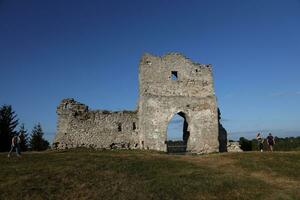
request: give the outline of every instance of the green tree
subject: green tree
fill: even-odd
[[[16,135],[17,133],[15,130],[18,124],[18,121],[17,116],[13,110],[11,105],[4,105],[0,107],[0,151],[9,151],[11,143],[11,139],[15,133]]]
[[[252,151],[252,141],[250,140],[245,139],[247,138],[241,137],[239,140],[239,144],[241,145],[241,149],[244,151]]]
[[[22,151],[27,151],[28,149],[29,137],[27,132],[27,128],[26,130],[25,127],[23,123],[22,123],[18,132],[19,132],[19,134],[21,141],[20,146]]]
[[[31,135],[30,142],[29,142],[31,150],[38,151],[46,150],[49,146],[49,142],[43,138],[43,136],[44,134],[40,123],[36,124],[38,125],[35,125],[32,131]]]

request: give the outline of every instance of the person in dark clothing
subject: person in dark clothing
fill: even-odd
[[[270,149],[270,151],[273,151],[273,146],[275,143],[275,142],[274,138],[270,132],[269,135],[267,138],[267,143]]]
[[[258,146],[260,151],[263,152],[263,145],[264,139],[262,138],[260,133],[259,132],[256,136],[256,138],[258,142]]]

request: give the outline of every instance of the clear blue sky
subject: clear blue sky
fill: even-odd
[[[138,96],[138,62],[144,51],[159,55],[172,51],[179,51],[197,62],[213,65],[216,94],[223,119],[223,124],[229,133],[229,138],[237,138],[241,136],[254,137],[255,131],[262,130],[264,134],[271,130],[278,136],[300,135],[300,13],[300,0],[253,0],[249,1],[233,0],[117,0],[98,1],[42,0],[0,0],[0,105],[11,104],[18,115],[19,119],[30,130],[35,123],[41,122],[48,139],[53,138],[56,128],[56,107],[62,98],[71,97],[88,105],[92,108],[117,110],[122,109],[135,109]]]

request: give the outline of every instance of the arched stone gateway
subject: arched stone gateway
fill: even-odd
[[[190,134],[190,133],[188,125],[188,120],[189,120],[185,113],[180,111],[180,112],[174,114],[170,121],[169,121],[167,131],[167,139],[165,143],[166,143],[167,152],[170,153],[183,153],[189,151],[188,142]],[[173,129],[172,130],[172,125],[173,125]],[[177,116],[181,116],[179,118]],[[170,123],[174,123],[175,124],[172,124]],[[178,120],[180,121],[175,121]]]
[[[167,151],[167,126],[172,117],[177,113],[184,118],[187,126],[185,135],[186,151],[196,153],[201,153],[218,152],[221,140],[219,135],[218,112],[213,83],[212,70],[211,65],[200,64],[192,62],[191,60],[178,53],[169,53],[162,57],[145,54],[141,59],[139,67],[139,98],[138,109],[135,111],[127,111],[113,112],[100,110],[94,111],[90,111],[87,106],[72,99],[66,99],[62,101],[57,110],[58,118],[57,133],[53,144],[58,148],[74,147],[81,146],[99,148],[131,148],[149,149],[161,151]]]
[[[142,57],[139,67],[139,107],[138,111],[140,140],[142,141],[146,149],[152,149],[162,151],[166,151],[165,137],[165,132],[168,121],[174,114],[180,111],[184,112],[189,118],[189,126],[190,136],[188,142],[188,151],[198,153],[206,153],[219,151],[218,131],[218,116],[216,99],[214,92],[212,73],[211,65],[207,65],[195,63],[182,55],[177,53],[171,53],[162,57],[158,57],[147,54]]]

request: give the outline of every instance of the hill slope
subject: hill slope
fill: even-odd
[[[184,156],[168,155],[155,152],[137,151],[103,151],[81,150],[72,150],[68,151],[33,153],[25,153],[21,159],[15,157],[8,159],[4,153],[0,154],[0,199],[300,199],[300,152],[265,152],[233,153],[202,155],[203,156],[188,155]]]

